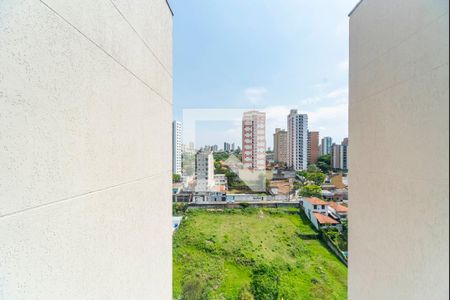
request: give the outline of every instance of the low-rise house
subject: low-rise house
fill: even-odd
[[[329,205],[328,210],[329,208],[329,214],[336,218],[340,220],[346,220],[347,218],[348,208],[345,206],[335,202],[330,202]]]
[[[348,200],[348,189],[344,188],[345,189],[336,189],[336,191],[334,193],[333,200],[337,201],[339,202],[344,200]]]
[[[225,174],[215,174],[214,177],[214,182],[215,184],[214,191],[219,192],[225,192],[227,189],[227,178]]]
[[[319,213],[313,213],[314,218],[313,219],[312,221],[314,225],[317,229],[327,227],[334,227],[338,226],[339,222],[332,218],[327,215],[326,215]]]
[[[330,203],[314,197],[309,198],[303,198],[300,203],[303,206],[305,213],[312,223],[317,230],[324,227],[333,226],[338,226],[339,222],[328,216],[329,210],[329,205]]]
[[[324,198],[326,200],[332,200],[334,195],[334,192],[327,190],[322,190],[322,198]]]

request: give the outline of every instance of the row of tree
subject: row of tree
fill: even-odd
[[[296,181],[294,185],[295,189],[300,190],[300,196],[307,197],[322,197],[322,190],[321,186],[324,182],[326,178],[326,175],[331,169],[330,165],[331,161],[331,155],[327,154],[329,155],[324,155],[319,158],[316,164],[309,165],[306,171],[301,171],[297,172]]]

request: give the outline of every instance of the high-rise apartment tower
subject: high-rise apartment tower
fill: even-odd
[[[308,161],[308,114],[300,114],[295,110],[291,110],[287,118],[288,136],[288,166],[296,170],[306,170]]]
[[[274,161],[278,163],[287,163],[288,159],[288,143],[287,141],[288,135],[286,130],[281,130],[280,128],[276,128],[273,136],[274,140],[273,142],[274,144],[273,153],[274,151]]]
[[[308,164],[315,164],[320,154],[319,143],[319,132],[315,131],[309,131],[308,134]]]
[[[265,126],[266,116],[264,112],[252,111],[244,112],[242,123],[242,161],[244,168],[256,170],[265,170],[266,166],[266,147]]]
[[[182,126],[181,122],[175,121],[173,121],[172,124],[172,173],[181,175],[182,171],[182,146],[183,148],[182,139]]]

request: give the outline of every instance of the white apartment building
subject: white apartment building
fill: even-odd
[[[206,150],[202,150],[197,153],[196,158],[196,183],[195,192],[203,192],[212,191],[215,185],[214,170],[214,163],[213,152],[208,149]]]
[[[172,72],[172,13],[165,0],[128,1],[0,1],[0,238],[0,299],[172,299],[172,261],[171,172]]]
[[[172,173],[181,175],[182,173],[182,150],[183,146],[182,139],[182,123],[178,121],[173,121],[172,124]]]
[[[449,27],[449,0],[362,0],[350,14],[349,95],[349,135],[352,143],[349,149],[350,206],[349,221],[349,287],[348,296],[350,300],[406,299],[410,300],[435,299],[449,299]]]
[[[307,160],[308,154],[308,114],[300,114],[295,110],[291,110],[287,118],[288,138],[288,167],[291,167],[295,170],[306,170],[308,162]]]
[[[266,166],[266,139],[265,132],[266,123],[266,114],[263,112],[254,111],[244,112],[242,123],[242,159],[243,167],[247,169],[258,170],[265,170]]]

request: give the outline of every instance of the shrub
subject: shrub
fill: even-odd
[[[182,299],[185,300],[199,300],[204,299],[204,287],[203,282],[196,278],[195,279],[191,279],[185,282],[185,283],[182,288]]]
[[[260,300],[267,300],[278,299],[279,289],[279,275],[276,269],[269,265],[261,264],[254,269],[252,276],[251,289],[255,299]]]
[[[244,285],[240,290],[238,298],[240,300],[254,300],[254,297],[250,290],[250,286],[248,285]]]
[[[249,207],[251,205],[249,203],[245,202],[241,203],[240,202],[239,206],[244,209]]]

